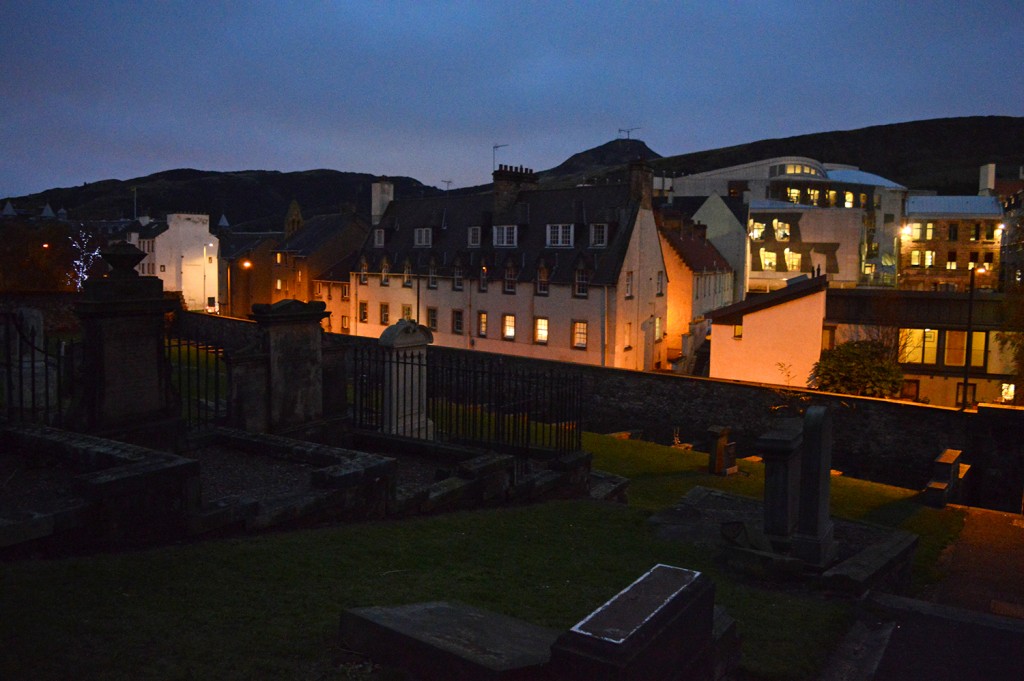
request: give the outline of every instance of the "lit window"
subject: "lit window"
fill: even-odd
[[[790,240],[790,224],[785,222],[780,221],[777,219],[773,219],[773,227],[776,240],[782,242]]]
[[[1015,389],[1015,384],[1009,383],[1003,383],[1001,386],[1001,400],[1006,403],[1011,403],[1014,401]]]
[[[542,264],[538,269],[535,290],[536,295],[545,296],[549,294],[549,270]]]
[[[414,247],[423,248],[432,246],[432,230],[428,226],[414,229]]]
[[[583,349],[587,348],[588,332],[588,323],[585,321],[574,321],[572,325],[572,340],[574,348]]]
[[[936,252],[928,250],[924,252],[924,266],[929,268],[935,266],[936,258]]]
[[[749,228],[750,238],[755,241],[760,241],[764,239],[764,234],[766,227],[765,223],[750,220],[750,226]]]
[[[487,329],[488,321],[487,312],[483,311],[479,311],[477,315],[477,335],[480,337],[487,337]]]
[[[832,207],[836,206],[837,200],[837,192],[834,190],[828,190],[828,204]]]
[[[586,270],[579,268],[575,270],[573,291],[573,295],[577,297],[588,297],[589,279]]]
[[[481,292],[486,292],[488,289],[488,270],[486,266],[482,266],[480,270],[479,276],[478,289]]]
[[[591,242],[591,247],[598,248],[606,247],[607,243],[607,224],[603,223],[595,223],[590,226]]]
[[[786,248],[784,253],[786,262],[787,271],[794,272],[800,271],[802,258],[800,253],[791,251],[790,249]]]
[[[438,317],[438,312],[437,308],[433,307],[427,307],[427,327],[433,331],[437,331]]]
[[[481,237],[481,230],[480,226],[472,226],[468,227],[467,242],[468,247],[475,248],[480,247]]]
[[[743,328],[742,324],[737,324],[733,326],[733,339],[742,339],[743,335]]]
[[[277,279],[276,282],[276,289],[278,290],[282,290],[282,281],[281,279]]]
[[[935,364],[937,356],[937,331],[930,329],[900,329],[900,352],[899,361],[903,363]]]
[[[981,239],[982,227],[981,223],[975,223],[971,231],[970,241],[976,241]]]
[[[920,267],[922,262],[921,251],[917,250],[912,250],[910,254],[910,265],[913,267]]]
[[[534,342],[538,344],[546,344],[548,341],[548,318],[536,318],[535,321],[534,338]]]
[[[549,224],[547,227],[547,247],[573,247],[573,226],[570,224]]]
[[[513,248],[517,246],[517,225],[497,225],[492,227],[493,235],[493,246],[501,248]]]
[[[947,255],[946,268],[948,270],[953,270],[957,269],[957,255],[956,251],[949,251]]]
[[[807,189],[808,201],[810,205],[817,205],[820,199],[820,190],[816,189]]]
[[[625,276],[624,289],[624,293],[626,298],[632,298],[634,294],[633,292],[634,282],[634,275],[633,271],[627,271]]]
[[[462,310],[452,310],[452,333],[458,335],[462,335],[464,327],[464,319]]]
[[[963,366],[966,355],[966,331],[947,330],[945,334],[945,350],[944,363],[948,366]],[[971,366],[976,367],[982,367],[984,362],[986,335],[985,331],[972,331],[971,342]]]
[[[796,204],[800,203],[801,193],[800,188],[787,188],[787,197],[789,201]]]
[[[854,196],[853,192],[846,191],[848,192],[844,192],[844,205],[846,208],[850,208],[854,207]]]
[[[506,265],[503,284],[503,292],[507,294],[514,294],[516,291],[517,275],[514,264],[510,263]]]
[[[759,252],[762,268],[762,270],[769,271],[774,271],[777,266],[777,253],[761,248]]]
[[[389,325],[389,303],[380,303],[379,311],[380,323],[382,325]]]
[[[276,262],[277,264],[281,264],[282,260],[282,254],[279,252],[275,254]]]
[[[382,228],[374,229],[373,237],[374,241],[374,247],[380,248],[384,246],[384,231]]]
[[[655,342],[660,342],[662,339],[662,319],[660,316],[656,316],[655,319],[654,338]]]
[[[515,316],[511,314],[506,314],[502,316],[502,337],[506,340],[515,340]]]

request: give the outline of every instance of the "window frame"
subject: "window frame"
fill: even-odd
[[[433,230],[429,227],[419,227],[414,229],[414,248],[430,248],[432,245],[432,236]]]
[[[574,270],[573,281],[573,297],[578,298],[589,298],[589,277],[586,268],[579,267]]]
[[[479,248],[481,245],[481,234],[482,230],[480,226],[476,225],[473,226],[469,226],[467,232],[467,247],[472,248]]]
[[[548,317],[534,317],[533,343],[539,345],[547,345],[550,337],[550,323]]]
[[[574,244],[574,225],[570,223],[549,223],[546,227],[546,247],[551,248],[572,248]]]
[[[590,248],[606,248],[608,243],[608,223],[592,223],[590,226]]]
[[[507,341],[515,341],[516,327],[516,318],[515,314],[509,313],[504,313],[501,318],[501,339]]]
[[[389,303],[385,302],[381,302],[379,305],[379,318],[381,326],[388,326],[390,323],[390,310]]]
[[[461,309],[453,309],[451,312],[451,332],[455,335],[464,335],[465,331],[464,320],[464,311]]]
[[[514,224],[508,224],[506,225],[496,225],[492,226],[492,245],[496,248],[516,248],[518,241],[518,225]]]
[[[486,311],[478,310],[477,315],[477,336],[481,338],[486,338],[488,330],[488,316]]]
[[[586,350],[588,345],[589,337],[589,325],[587,320],[578,320],[572,320],[570,327],[570,344],[573,349],[578,350]],[[579,341],[582,336],[582,343]]]

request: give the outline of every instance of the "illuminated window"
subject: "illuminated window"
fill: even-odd
[[[945,348],[944,363],[948,366],[963,366],[966,354],[966,331],[947,330],[945,334]],[[980,367],[984,366],[986,333],[982,331],[972,331],[971,342],[971,367]]]
[[[507,294],[513,294],[516,292],[517,274],[514,266],[512,263],[508,263],[505,268],[503,283],[503,292]]]
[[[477,314],[477,335],[480,337],[486,337],[487,333],[488,321],[487,312],[483,311],[479,311]]]
[[[573,347],[577,349],[586,349],[588,338],[588,323],[585,321],[574,321],[572,324],[572,337]]]
[[[414,247],[420,248],[432,246],[432,230],[428,226],[414,229]]]
[[[486,266],[482,266],[479,273],[478,286],[478,290],[481,292],[487,292],[488,288],[488,270]]]
[[[277,278],[276,283],[276,290],[282,290],[282,280]]]
[[[502,317],[502,338],[506,340],[515,340],[515,315],[509,314],[504,314]]]
[[[659,315],[655,317],[654,338],[655,342],[660,342],[662,339],[662,319]]]
[[[517,246],[517,225],[497,225],[492,227],[493,237],[493,246],[500,248],[513,248]]]
[[[789,241],[790,237],[790,224],[785,222],[780,221],[777,219],[773,219],[773,227],[776,240],[782,242]]]
[[[777,266],[777,253],[762,248],[759,252],[760,259],[762,267],[762,270],[775,270]]]
[[[760,241],[764,239],[764,232],[766,227],[766,223],[757,222],[750,220],[749,234],[751,239],[755,241]]]
[[[603,223],[596,223],[590,225],[590,245],[594,248],[604,248],[607,244],[607,224]]]
[[[850,208],[854,207],[854,196],[853,192],[846,191],[848,192],[844,192],[844,205],[846,208]]]
[[[282,260],[282,254],[279,252],[275,254],[276,262],[277,264],[281,264]]]
[[[549,247],[573,247],[573,226],[570,224],[549,224],[547,227],[547,241],[546,245]]]
[[[903,363],[935,364],[937,360],[937,343],[938,331],[930,329],[900,329],[900,346],[899,361]]]
[[[812,205],[817,205],[820,199],[820,190],[816,189],[807,189],[808,203]]]
[[[924,266],[930,268],[935,266],[936,262],[936,251],[925,250],[924,253]]]
[[[797,252],[794,252],[787,248],[784,253],[786,262],[787,271],[794,272],[800,271],[802,258],[801,254]]]
[[[910,265],[913,267],[920,267],[922,259],[921,256],[921,251],[917,250],[912,250],[910,254]]]
[[[982,227],[981,223],[976,223],[971,230],[971,234],[970,241],[976,241],[981,239]]]
[[[548,341],[548,318],[539,317],[535,318],[534,337],[534,342],[538,344],[546,344]]]
[[[832,207],[836,206],[837,202],[837,191],[833,190],[828,190],[828,204]]]
[[[957,269],[957,251],[949,251],[947,255],[946,268],[948,270],[953,270]]]
[[[1015,384],[1009,383],[1003,383],[1001,386],[1001,400],[1006,403],[1011,403],[1014,401],[1015,389]]]
[[[588,296],[589,284],[588,274],[585,269],[579,268],[575,270],[574,278],[573,293],[574,297],[580,297],[584,298]]]
[[[467,246],[473,248],[477,248],[480,246],[481,238],[481,230],[480,226],[470,226],[468,229]]]
[[[549,271],[542,263],[538,268],[535,286],[535,294],[541,296],[547,296],[549,293]]]
[[[743,328],[742,324],[737,324],[733,326],[733,339],[742,339],[743,335]]]
[[[787,188],[786,191],[788,200],[793,203],[800,203],[801,194],[801,190],[798,188]]]

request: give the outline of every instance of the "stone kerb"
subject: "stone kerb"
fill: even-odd
[[[427,348],[434,340],[429,328],[412,321],[403,319],[384,330],[379,340],[379,346],[386,351],[383,393],[383,421],[385,433],[421,439],[432,439],[434,432],[433,424],[428,417],[427,406]]]

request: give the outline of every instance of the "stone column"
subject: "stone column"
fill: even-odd
[[[434,430],[427,413],[427,381],[426,348],[434,340],[428,327],[403,319],[384,330],[378,344],[388,352],[384,360],[383,427],[385,433],[423,439],[432,439]]]
[[[736,473],[738,469],[735,463],[735,447],[729,444],[730,427],[714,425],[707,430],[710,439],[709,454],[709,473],[724,476]]]
[[[803,442],[802,446],[799,515],[797,531],[793,539],[793,552],[796,557],[817,566],[825,566],[835,558],[836,546],[833,540],[833,525],[829,513],[830,494],[832,435],[832,414],[825,406],[810,406],[804,417]]]
[[[303,302],[286,298],[273,304],[253,304],[251,317],[259,324],[263,352],[266,357],[266,427],[271,433],[321,420],[323,413],[323,379],[322,352],[323,332],[319,322],[330,313],[325,312],[326,304],[321,301]]]
[[[116,243],[100,253],[111,270],[105,278],[93,277],[84,282],[82,300],[75,306],[83,328],[82,392],[72,412],[71,423],[76,429],[112,434],[175,428],[180,416],[180,404],[171,387],[170,368],[165,355],[164,314],[171,309],[171,303],[164,298],[162,283],[158,277],[141,277],[134,268],[146,255],[129,243]]]
[[[777,551],[786,551],[790,546],[790,538],[796,527],[799,501],[802,433],[800,418],[779,419],[777,426],[757,439],[756,447],[763,457],[765,467],[764,512],[764,533]]]

